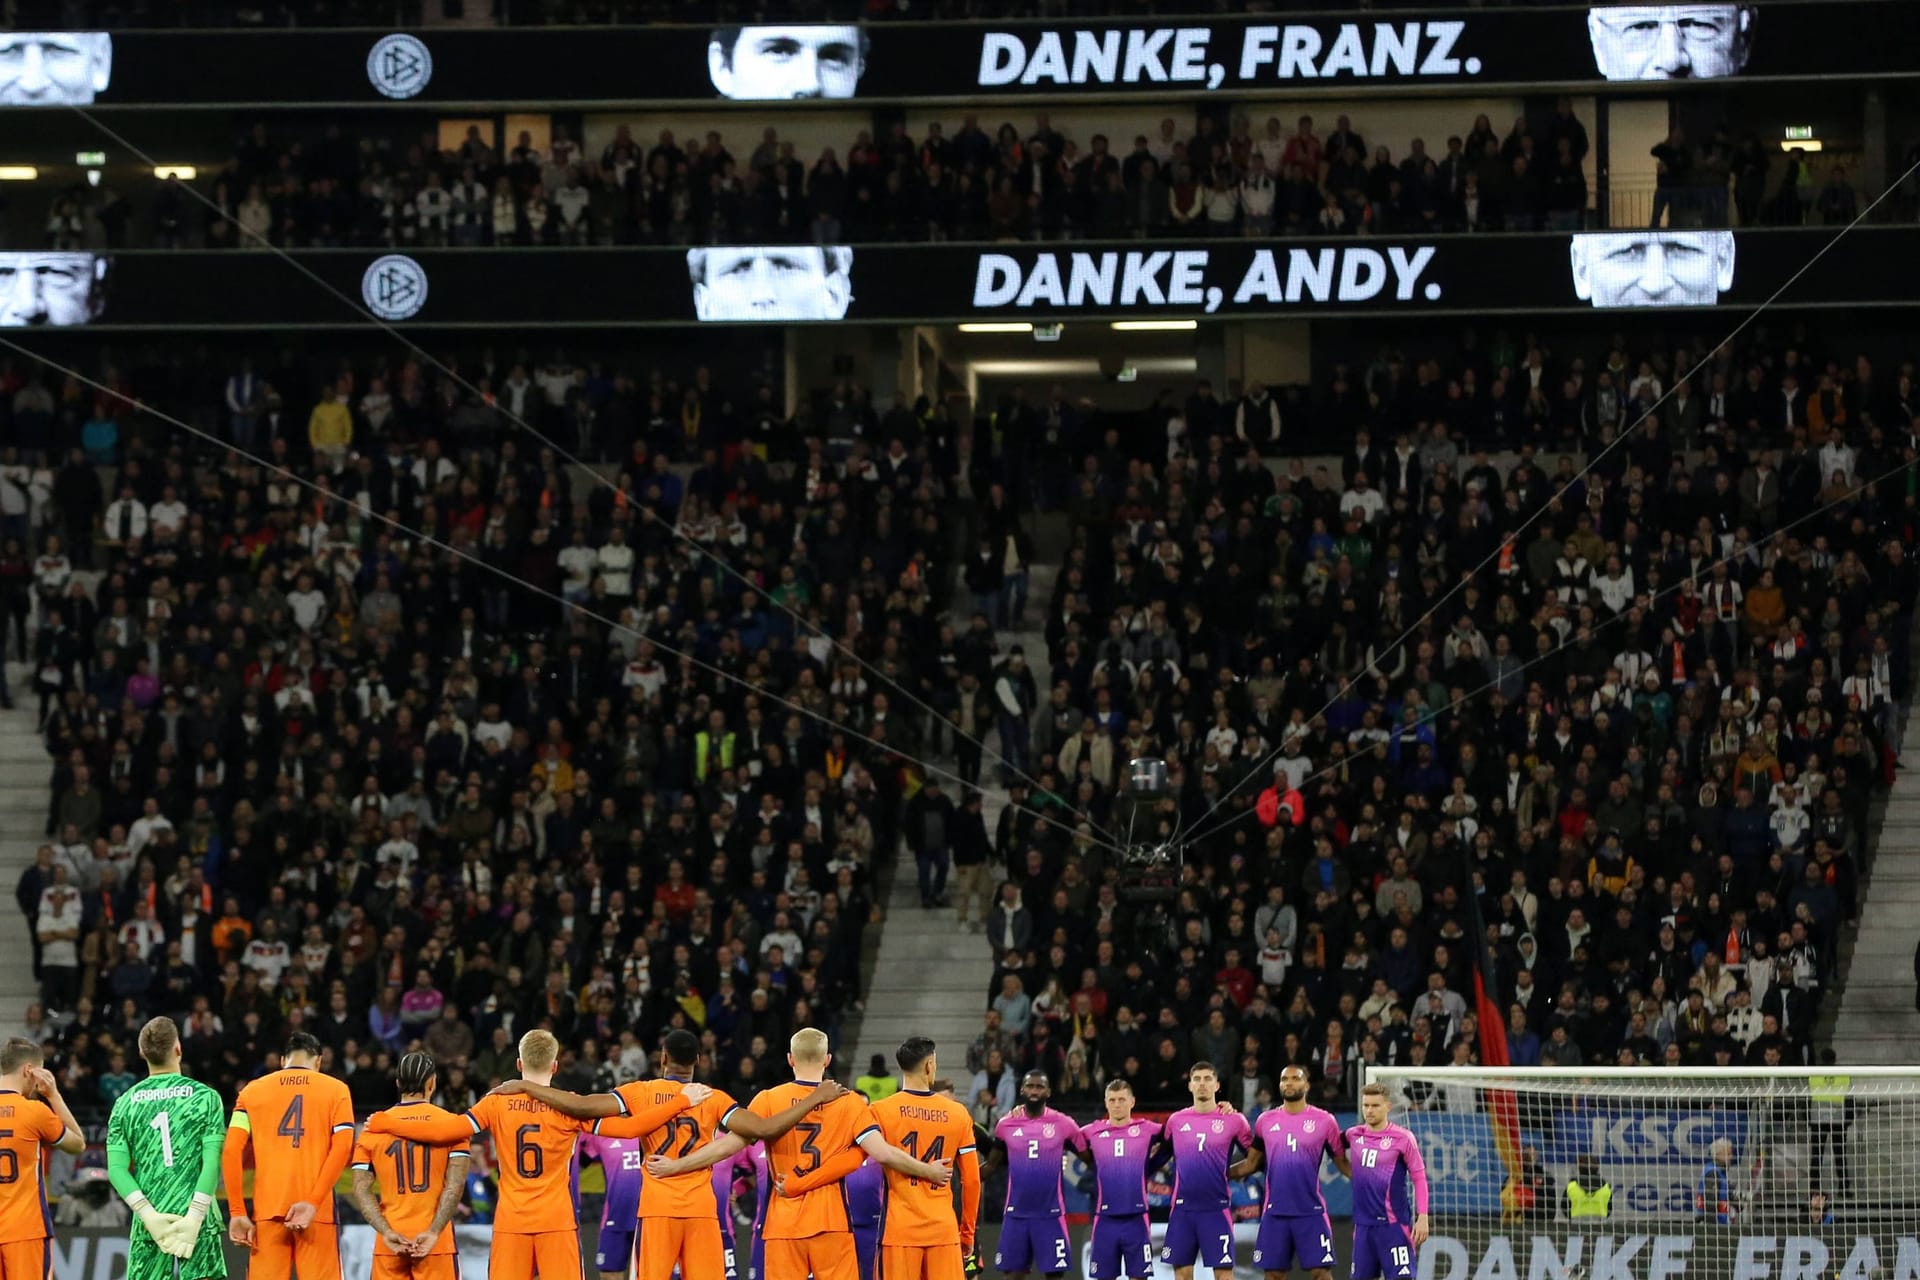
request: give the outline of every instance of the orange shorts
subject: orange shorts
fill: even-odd
[[[537,1274],[541,1280],[583,1280],[580,1238],[577,1231],[561,1231],[532,1234],[509,1234],[500,1232],[496,1226],[491,1245],[489,1273],[499,1280],[529,1280]]]
[[[726,1273],[725,1248],[717,1217],[712,1215],[697,1218],[643,1217],[639,1219],[636,1237],[636,1280],[669,1280],[677,1264],[682,1277],[723,1277]]]
[[[299,1280],[341,1280],[342,1274],[336,1224],[316,1222],[304,1230],[290,1230],[282,1220],[263,1220],[256,1223],[255,1243],[249,1259],[249,1275],[265,1280],[291,1280],[296,1274]]]
[[[50,1273],[51,1254],[49,1240],[42,1238],[0,1244],[0,1280],[46,1280]]]
[[[965,1280],[962,1252],[958,1243],[927,1246],[892,1245],[883,1243],[880,1249],[880,1275],[886,1280]]]
[[[860,1280],[857,1254],[851,1232],[825,1232],[813,1236],[797,1239],[763,1239],[765,1280],[807,1280],[810,1274],[814,1280]]]
[[[372,1259],[371,1280],[458,1280],[458,1256],[454,1253],[435,1254],[424,1258],[404,1257],[389,1253],[376,1252]]]

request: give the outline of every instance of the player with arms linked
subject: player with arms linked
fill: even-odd
[[[1335,1260],[1332,1228],[1321,1185],[1322,1157],[1330,1157],[1343,1176],[1351,1173],[1344,1134],[1332,1114],[1308,1104],[1309,1078],[1305,1069],[1297,1065],[1284,1068],[1278,1081],[1282,1105],[1260,1115],[1255,1127],[1260,1146],[1251,1158],[1267,1168],[1265,1199],[1253,1261],[1264,1269],[1268,1280],[1279,1280],[1296,1262],[1309,1269],[1313,1280],[1331,1280]]]
[[[923,1181],[908,1172],[887,1170],[877,1273],[888,1280],[964,1280],[973,1254],[981,1188],[971,1115],[959,1101],[938,1094],[932,1086],[938,1073],[933,1040],[918,1036],[905,1041],[895,1054],[904,1088],[870,1107],[887,1143],[927,1161],[950,1160],[961,1189],[958,1218],[949,1187]],[[869,1164],[863,1151],[850,1147],[812,1173],[777,1181],[782,1196],[803,1196],[832,1182],[858,1175]]]
[[[1160,1259],[1173,1267],[1178,1280],[1191,1280],[1197,1261],[1213,1269],[1217,1280],[1233,1280],[1234,1242],[1229,1181],[1252,1173],[1256,1166],[1251,1154],[1236,1164],[1231,1160],[1234,1147],[1251,1153],[1254,1141],[1247,1119],[1217,1101],[1218,1077],[1212,1064],[1198,1061],[1188,1071],[1192,1107],[1176,1112],[1166,1120],[1161,1139],[1172,1147],[1175,1169],[1172,1204]]]
[[[691,1082],[700,1056],[700,1042],[690,1031],[676,1030],[666,1036],[662,1046],[663,1078],[629,1083],[610,1093],[583,1097],[534,1081],[508,1081],[494,1091],[501,1095],[523,1094],[572,1118],[592,1121],[592,1133],[601,1137],[637,1137],[645,1151],[660,1156],[684,1156],[714,1138],[722,1120],[739,1110],[730,1095]],[[667,1280],[678,1267],[682,1276],[723,1276],[735,1266],[720,1225],[720,1213],[728,1211],[717,1195],[714,1175],[699,1171],[681,1174],[643,1176],[638,1203],[636,1280]],[[843,1092],[837,1084],[827,1081],[769,1120],[746,1114],[737,1117],[740,1134],[760,1140],[780,1136],[804,1119],[813,1108]],[[695,1104],[650,1125],[635,1121],[659,1115],[676,1100],[698,1092]]]
[[[1064,1152],[1071,1149],[1086,1157],[1087,1143],[1078,1124],[1047,1105],[1052,1088],[1044,1070],[1027,1071],[1021,1085],[1022,1107],[999,1118],[993,1137],[1003,1146],[1009,1166],[1008,1187],[1001,1236],[994,1263],[1007,1276],[1022,1275],[1035,1268],[1048,1275],[1064,1273],[1071,1263],[1063,1191]]]
[[[1389,1101],[1386,1086],[1375,1083],[1364,1086],[1361,1101],[1362,1124],[1349,1128],[1344,1135],[1351,1167],[1353,1203],[1353,1234],[1351,1280],[1414,1280],[1418,1248],[1429,1235],[1429,1184],[1417,1141],[1411,1131],[1389,1122]]]
[[[886,1142],[869,1106],[861,1097],[838,1090],[839,1096],[815,1108],[810,1100],[826,1084],[831,1060],[826,1034],[814,1028],[802,1028],[790,1037],[788,1059],[795,1081],[760,1091],[745,1107],[736,1105],[721,1118],[722,1136],[685,1156],[652,1155],[647,1164],[648,1180],[704,1170],[746,1148],[749,1132],[764,1133],[763,1121],[780,1122],[804,1101],[806,1118],[786,1133],[766,1141],[768,1166],[775,1181],[805,1176],[850,1148],[858,1146],[885,1166],[945,1186],[953,1172],[949,1161],[924,1162]],[[842,1187],[830,1185],[794,1197],[774,1195],[758,1228],[767,1280],[858,1280],[858,1265]]]
[[[1089,1280],[1114,1280],[1118,1277],[1151,1280],[1152,1254],[1149,1234],[1147,1192],[1148,1159],[1163,1128],[1158,1122],[1133,1117],[1135,1095],[1129,1082],[1117,1077],[1105,1087],[1106,1117],[1083,1125],[1081,1132],[1094,1168],[1096,1184],[1095,1213],[1088,1270]]]
[[[463,1147],[437,1148],[396,1138],[384,1142],[371,1134],[358,1140],[351,1155],[354,1201],[377,1235],[372,1262],[372,1280],[458,1280],[457,1253],[450,1224],[461,1197],[471,1154]],[[430,1102],[437,1089],[437,1064],[429,1054],[414,1051],[402,1057],[395,1079],[400,1102],[389,1110],[460,1122],[459,1118]],[[376,1200],[373,1189],[377,1180],[381,1192]]]
[[[464,1147],[481,1131],[490,1135],[499,1158],[500,1193],[491,1245],[490,1268],[497,1275],[523,1280],[538,1274],[542,1280],[582,1280],[577,1211],[572,1188],[573,1156],[583,1123],[533,1098],[495,1091],[459,1117],[394,1108],[374,1115],[366,1126],[365,1135],[389,1135],[435,1146]],[[524,1081],[545,1086],[552,1080],[560,1044],[550,1031],[535,1029],[521,1037],[517,1066]],[[665,1103],[628,1121],[635,1133],[648,1132],[707,1099],[710,1089],[690,1084]]]

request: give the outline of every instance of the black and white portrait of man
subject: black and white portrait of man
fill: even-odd
[[[721,97],[741,101],[756,101],[854,98],[866,64],[867,38],[856,25],[795,24],[791,25],[748,25],[717,28],[711,35],[708,48],[709,79]]]
[[[687,259],[696,314],[699,321],[791,321],[844,319],[852,296],[850,276],[853,250],[844,246],[764,245],[689,249]]]
[[[0,31],[0,106],[67,106],[91,104],[109,85],[112,62],[111,36],[104,32]]]
[[[1744,71],[1751,49],[1755,11],[1751,5],[1731,3],[1617,5],[1591,8],[1587,19],[1591,44],[1599,74],[1609,81],[1648,81],[1725,78]]]
[[[1577,297],[1598,309],[1649,307],[1712,306],[1732,286],[1735,262],[1734,234],[1727,230],[1652,230],[1648,231],[1582,233],[1571,237],[1570,254],[1573,287]]]
[[[0,252],[0,328],[77,326],[97,319],[105,303],[109,261],[105,256],[82,252],[30,251],[22,252]]]

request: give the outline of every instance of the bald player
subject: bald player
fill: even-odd
[[[841,1187],[829,1185],[796,1197],[773,1197],[760,1228],[767,1280],[858,1280],[857,1258]],[[811,1112],[789,1132],[767,1143],[769,1171],[776,1180],[806,1176],[854,1145],[885,1166],[943,1187],[951,1180],[952,1166],[948,1159],[922,1162],[886,1141],[870,1108],[858,1095],[844,1094]],[[745,1108],[736,1105],[720,1121],[725,1134],[684,1158],[651,1157],[647,1165],[649,1178],[705,1169],[744,1148],[748,1139],[734,1128],[736,1120],[778,1118],[824,1083],[832,1060],[824,1032],[804,1027],[790,1038],[788,1060],[795,1081],[761,1091]]]
[[[691,1087],[701,1050],[699,1039],[684,1029],[668,1033],[662,1045],[663,1079],[627,1083],[612,1093],[583,1096],[529,1081],[508,1081],[494,1090],[497,1095],[523,1094],[578,1120],[591,1122],[592,1132],[603,1137],[637,1137],[647,1152],[664,1157],[687,1156],[717,1136],[722,1119],[738,1109],[726,1093],[712,1090],[696,1105],[644,1130],[635,1124],[634,1116],[653,1114]],[[683,1277],[724,1275],[733,1266],[720,1225],[713,1175],[696,1170],[676,1175],[649,1175],[642,1181],[638,1209],[638,1239],[635,1258],[637,1280],[669,1280],[677,1267]],[[844,1092],[836,1082],[824,1081],[780,1113],[766,1119],[746,1112],[735,1117],[730,1130],[747,1140],[771,1140],[787,1133],[816,1107]]]
[[[53,1075],[44,1068],[42,1047],[33,1041],[15,1036],[0,1046],[0,1136],[0,1280],[43,1280],[51,1273],[50,1236],[43,1158],[44,1147],[53,1146],[73,1156],[85,1151],[85,1133],[62,1098]]]
[[[350,1160],[354,1141],[353,1107],[346,1083],[319,1071],[321,1045],[315,1036],[299,1031],[288,1039],[282,1069],[251,1081],[241,1089],[230,1118],[221,1159],[230,1215],[229,1239],[249,1250],[249,1275],[270,1280],[340,1280],[341,1274],[333,1189]],[[252,1216],[243,1198],[245,1160],[250,1146],[255,1164]]]
[[[1322,1159],[1330,1158],[1343,1176],[1351,1173],[1344,1134],[1332,1114],[1307,1103],[1310,1081],[1304,1068],[1293,1064],[1282,1071],[1278,1085],[1282,1105],[1261,1115],[1255,1125],[1256,1146],[1244,1164],[1267,1166],[1265,1199],[1253,1261],[1264,1269],[1268,1280],[1279,1280],[1297,1261],[1317,1280],[1331,1280],[1335,1262],[1332,1227],[1321,1186]]]
[[[490,1134],[498,1160],[500,1192],[492,1238],[490,1272],[518,1280],[537,1275],[543,1280],[582,1280],[577,1210],[572,1187],[572,1169],[576,1138],[585,1125],[530,1096],[492,1092],[462,1116],[416,1114],[392,1108],[369,1119],[366,1134],[387,1134],[436,1146],[464,1146],[481,1131]],[[521,1037],[517,1065],[521,1078],[533,1084],[550,1085],[560,1046],[551,1032],[537,1029]],[[700,1085],[688,1085],[667,1102],[633,1119],[642,1130],[650,1130],[706,1100],[711,1091]]]
[[[870,1107],[886,1141],[908,1153],[928,1160],[951,1159],[962,1189],[957,1219],[951,1190],[890,1169],[886,1173],[878,1274],[889,1280],[966,1280],[965,1260],[973,1255],[981,1188],[972,1117],[964,1105],[936,1093],[932,1086],[938,1074],[933,1040],[917,1036],[904,1042],[895,1053],[904,1088]],[[852,1147],[810,1174],[777,1180],[781,1196],[800,1196],[855,1174],[867,1163],[865,1153]]]

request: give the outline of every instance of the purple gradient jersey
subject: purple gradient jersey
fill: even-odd
[[[1173,1208],[1184,1211],[1222,1211],[1231,1207],[1227,1174],[1235,1143],[1250,1152],[1253,1148],[1252,1130],[1243,1114],[1190,1108],[1174,1113],[1165,1123],[1164,1133],[1173,1148],[1175,1165]]]
[[[1334,1116],[1318,1107],[1309,1106],[1297,1114],[1280,1107],[1261,1114],[1253,1127],[1265,1150],[1266,1184],[1264,1215],[1279,1217],[1306,1216],[1325,1218],[1327,1211],[1321,1184],[1322,1157],[1337,1157],[1346,1152],[1345,1138]]]
[[[1377,1131],[1362,1124],[1348,1129],[1345,1134],[1352,1171],[1353,1218],[1356,1224],[1410,1222],[1409,1213],[1422,1214],[1428,1211],[1429,1186],[1424,1165],[1415,1136],[1403,1127],[1391,1124]]]
[[[1147,1212],[1146,1171],[1148,1154],[1162,1128],[1159,1122],[1135,1118],[1123,1123],[1102,1119],[1091,1122],[1082,1127],[1081,1134],[1093,1159],[1097,1185],[1096,1212],[1105,1215],[1137,1215]]]
[[[1063,1113],[1047,1108],[1036,1119],[1020,1108],[1000,1118],[993,1135],[1006,1146],[1009,1171],[1005,1216],[1027,1218],[1057,1218],[1064,1214],[1063,1165],[1065,1151],[1071,1148],[1085,1153],[1086,1145],[1079,1126]]]
[[[579,1144],[581,1157],[596,1159],[601,1163],[605,1181],[605,1193],[601,1226],[630,1233],[636,1229],[640,1191],[643,1180],[645,1153],[639,1139],[610,1138],[587,1134],[581,1137]]]
[[[883,1166],[870,1159],[845,1178],[847,1214],[850,1227],[876,1227],[881,1220],[884,1177]]]

